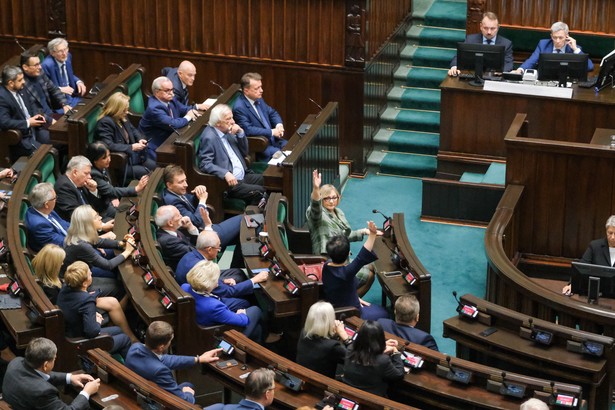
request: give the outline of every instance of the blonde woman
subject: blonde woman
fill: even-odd
[[[331,378],[335,378],[338,363],[343,363],[347,352],[346,346],[351,343],[351,339],[345,329],[343,322],[335,319],[335,314],[333,306],[329,303],[324,301],[319,301],[311,306],[308,312],[304,327],[297,346],[297,355],[296,362],[301,365]]]
[[[126,172],[128,178],[139,179],[156,168],[156,162],[152,159],[147,157],[146,152],[147,140],[140,131],[131,124],[127,117],[128,113],[130,97],[120,92],[117,92],[110,96],[103,107],[99,117],[95,132],[95,139],[104,142],[111,152],[118,152],[125,153],[129,159]]]

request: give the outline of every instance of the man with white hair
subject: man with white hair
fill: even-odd
[[[549,410],[549,406],[544,402],[536,398],[532,398],[521,404],[520,409],[521,410]]]
[[[546,39],[540,40],[534,52],[516,71],[522,73],[528,69],[533,69],[537,67],[540,55],[543,53],[571,53],[578,54],[582,53],[581,47],[577,45],[576,40],[569,36],[569,28],[567,24],[562,22],[556,22],[551,27],[550,39]],[[591,59],[588,59],[587,71],[592,71],[594,67]]]
[[[178,99],[174,97],[174,89],[172,81],[166,77],[162,76],[156,78],[152,84],[152,95],[148,98],[147,108],[143,114],[139,124],[139,130],[148,138],[148,154],[152,159],[156,159],[156,149],[174,132],[178,129],[183,128],[200,115],[194,108],[181,103]]]
[[[243,157],[248,156],[248,142],[243,129],[234,121],[232,111],[228,105],[218,104],[211,111],[208,125],[202,133],[197,158],[201,171],[214,175],[221,179],[225,180],[228,185],[227,195],[231,198],[241,199],[252,205],[257,205],[263,197],[265,192],[263,175],[255,173],[247,167]]]
[[[69,52],[69,46],[67,41],[63,38],[56,38],[49,41],[47,48],[50,54],[43,60],[42,67],[46,74],[57,87],[66,95],[69,106],[74,107],[86,93],[87,89],[83,81],[77,77],[74,73],[72,65],[72,56]]]
[[[31,206],[27,210],[25,218],[25,223],[28,230],[28,247],[35,252],[39,251],[48,243],[54,244],[63,247],[69,226],[69,223],[61,218],[54,210],[56,204],[57,196],[52,184],[45,182],[37,184],[33,187],[29,195],[28,199]]]

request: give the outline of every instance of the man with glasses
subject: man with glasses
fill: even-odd
[[[64,248],[64,242],[70,224],[60,217],[54,210],[56,204],[57,196],[52,184],[45,182],[34,186],[29,195],[28,199],[31,206],[27,210],[25,218],[25,224],[28,230],[28,247],[35,252],[40,251],[45,245],[51,243]]]
[[[166,77],[162,76],[155,79],[152,84],[152,94],[148,100],[147,108],[143,114],[139,124],[139,130],[148,138],[148,156],[156,161],[156,150],[171,134],[184,127],[191,121],[195,120],[200,114],[192,107],[183,104],[174,97],[173,82]]]
[[[275,396],[275,374],[273,370],[265,368],[260,368],[251,372],[247,377],[244,389],[246,397],[235,405],[215,404],[204,409],[208,410],[263,410],[272,404]]]
[[[70,106],[75,106],[88,91],[83,81],[78,78],[74,73],[72,65],[72,57],[69,51],[69,46],[67,41],[63,38],[55,38],[49,42],[47,47],[50,54],[43,60],[42,67],[46,74],[61,91],[65,94]]]

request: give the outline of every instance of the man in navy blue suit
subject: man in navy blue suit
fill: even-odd
[[[247,73],[242,76],[241,81],[242,93],[237,99],[233,108],[233,115],[236,122],[245,132],[249,136],[266,136],[269,140],[269,146],[261,153],[257,153],[257,160],[262,161],[269,161],[276,152],[284,148],[287,142],[284,138],[284,128],[282,119],[278,112],[273,108],[266,104],[262,98],[263,92],[261,75],[257,73]]]
[[[513,49],[512,42],[502,36],[497,35],[499,28],[499,23],[497,15],[492,12],[485,12],[480,23],[480,29],[481,33],[471,34],[467,36],[465,42],[475,44],[501,45],[505,46],[505,60],[503,70],[505,72],[510,72],[513,68]],[[455,55],[450,64],[450,68],[448,72],[448,76],[456,76],[460,74],[460,70],[457,67],[457,56]]]
[[[422,345],[433,350],[439,351],[433,336],[415,327],[419,319],[420,305],[417,299],[414,295],[408,294],[400,296],[396,301],[394,309],[395,311],[395,321],[383,318],[378,319],[385,332],[391,333],[413,343]]]
[[[78,78],[74,73],[72,65],[72,57],[69,51],[69,46],[67,41],[63,38],[55,38],[49,42],[47,47],[50,54],[44,60],[42,64],[44,70],[46,74],[51,80],[67,96],[69,106],[74,107],[86,93],[87,89],[83,81]]]
[[[526,70],[536,68],[539,60],[540,54],[545,53],[571,53],[578,54],[582,53],[581,47],[577,45],[576,40],[569,36],[569,29],[568,25],[562,22],[556,22],[551,27],[551,32],[550,39],[546,39],[540,40],[534,52],[516,71],[522,73]],[[588,59],[587,71],[592,71],[594,67],[592,61]]]
[[[40,145],[36,138],[37,131],[47,122],[42,114],[35,114],[28,95],[22,91],[25,85],[24,75],[22,71],[19,67],[11,66],[5,66],[2,72],[2,86],[0,86],[0,130],[16,129],[20,131],[22,135],[20,142],[9,147],[12,162],[16,161],[20,156],[30,156]]]
[[[182,128],[199,116],[199,113],[192,107],[183,104],[174,97],[174,89],[172,81],[165,77],[157,77],[152,84],[152,94],[148,100],[147,108],[143,114],[139,124],[139,129],[148,138],[148,156],[155,160],[156,158],[156,149],[174,132],[178,129]]]
[[[216,404],[206,407],[205,410],[262,410],[273,403],[275,392],[275,374],[272,369],[260,368],[251,372],[248,376],[244,387],[245,395],[245,399],[241,400],[238,404]]]
[[[69,227],[69,223],[62,219],[54,210],[56,203],[57,196],[52,184],[46,182],[37,184],[31,191],[28,198],[31,206],[27,210],[25,218],[25,224],[28,230],[28,247],[35,252],[40,251],[45,245],[51,243],[64,248],[64,241]]]
[[[221,352],[221,348],[209,350],[198,356],[189,356],[171,355],[167,353],[174,336],[173,327],[164,321],[154,321],[148,327],[145,338],[145,344],[135,343],[130,347],[125,361],[125,365],[139,375],[155,383],[160,387],[190,403],[195,404],[194,385],[187,382],[178,384],[173,375],[172,371],[188,368],[198,364],[214,362],[218,360],[217,354]]]
[[[166,67],[161,70],[161,74],[172,80],[174,91],[174,97],[181,103],[185,105],[190,105],[189,101],[189,92],[188,88],[193,86],[197,74],[196,67],[189,61],[183,60],[177,68]],[[210,106],[203,103],[200,104],[196,103],[193,106],[194,109],[203,111],[208,109]]]

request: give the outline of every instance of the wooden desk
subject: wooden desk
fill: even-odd
[[[585,89],[574,86],[573,98],[569,100],[563,100],[543,97],[486,92],[481,87],[473,87],[456,78],[447,77],[441,84],[440,150],[438,157],[448,158],[465,157],[482,159],[493,158],[504,159],[506,155],[504,136],[517,113],[525,112],[530,123],[528,138],[556,138],[571,142],[589,142],[596,127],[612,128],[615,122],[612,115],[615,102],[615,89],[606,89],[597,94],[592,89]]]
[[[606,146],[610,147],[611,141],[611,136],[615,134],[615,129],[600,128],[596,128],[591,140],[590,143],[591,144]]]

